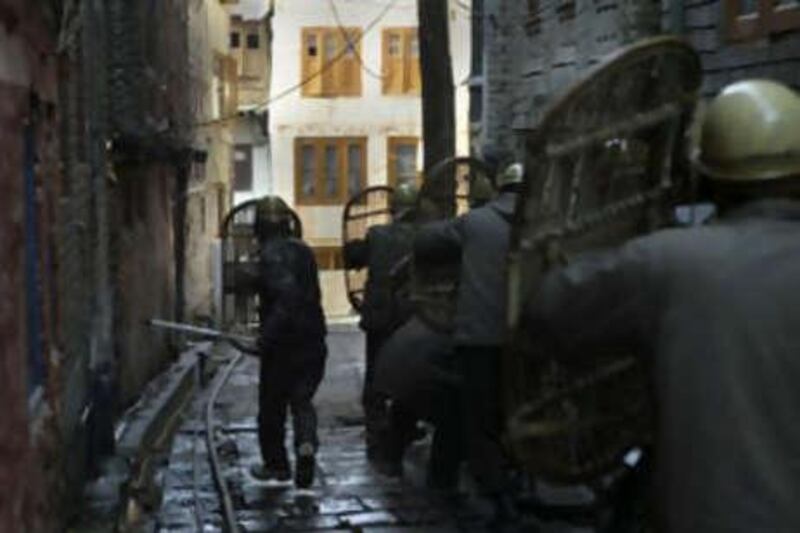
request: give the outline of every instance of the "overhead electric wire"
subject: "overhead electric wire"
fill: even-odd
[[[373,71],[365,62],[361,56],[357,48],[358,42],[353,40],[344,27],[340,17],[338,9],[335,4],[335,0],[328,0],[328,2],[336,24],[342,35],[346,43],[346,50],[352,51],[352,53],[364,72],[376,79],[383,80],[386,78],[382,73]]]
[[[296,84],[284,90],[248,111],[247,113],[254,113],[266,109],[272,104],[294,93],[323,74],[332,67],[348,53],[348,47],[346,47],[321,66],[319,70],[309,75]],[[354,42],[356,44],[363,40],[367,33],[380,23],[390,10],[394,8],[399,0],[391,0],[382,10],[364,29]],[[232,115],[194,124],[192,128],[204,127],[224,122],[238,118],[246,115],[238,112]]]

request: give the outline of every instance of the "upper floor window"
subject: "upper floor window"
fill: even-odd
[[[793,29],[800,28],[800,1],[796,0],[724,0],[726,32],[729,39],[735,41],[744,41],[759,38]]]
[[[241,44],[241,38],[240,33],[236,32],[231,32],[230,37],[230,47],[234,49],[236,49],[240,48]]]
[[[361,96],[361,68],[357,57],[360,53],[361,30],[357,28],[340,28],[303,28],[301,37],[302,49],[301,48],[302,96],[310,97]]]
[[[400,95],[405,94],[418,95],[421,91],[421,82],[419,54],[419,41],[417,28],[412,27],[404,28],[388,28],[383,30],[383,93],[389,95]]]
[[[418,153],[419,139],[416,137],[389,137],[387,147],[387,154],[388,184],[393,187],[406,182],[418,184],[419,179],[418,164]]]
[[[366,187],[367,138],[363,137],[348,138],[344,137],[302,137],[295,140],[295,204],[300,205],[343,205],[354,195],[358,193]]]
[[[252,33],[247,35],[247,49],[258,49],[260,46],[260,41],[258,33]]]

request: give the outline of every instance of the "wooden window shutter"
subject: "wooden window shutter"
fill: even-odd
[[[226,91],[225,116],[233,116],[237,113],[239,97],[238,92],[239,85],[238,82],[238,65],[236,59],[231,56],[225,56],[224,60],[225,78]]]
[[[338,65],[338,74],[339,78],[338,89],[338,94],[345,96],[357,96],[361,95],[361,69],[357,55],[360,56],[361,50],[360,43],[361,33],[359,29],[355,28],[349,28],[345,30],[346,36],[340,30],[340,49],[343,54]]]
[[[323,88],[323,82],[319,73],[322,67],[323,61],[322,39],[321,32],[316,29],[308,28],[303,28],[301,37],[302,41],[301,56],[302,96],[321,96]]]
[[[402,94],[404,86],[404,35],[402,31],[397,29],[387,29],[383,31],[383,90],[384,94]]]
[[[421,81],[418,32],[417,28],[408,28],[405,37],[405,81],[404,92],[412,94],[421,94]]]
[[[322,82],[322,95],[328,95],[335,94],[338,89],[338,73],[340,65],[338,63],[337,56],[340,50],[341,37],[337,30],[328,29],[320,31],[322,56],[320,68],[324,69],[321,76]]]

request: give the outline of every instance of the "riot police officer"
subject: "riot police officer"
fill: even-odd
[[[313,253],[307,245],[290,235],[290,210],[281,198],[270,195],[258,203],[255,230],[260,246],[259,294],[260,302],[260,317],[258,348],[261,361],[260,368],[258,430],[263,464],[254,466],[251,472],[256,478],[286,481],[292,476],[285,446],[285,429],[287,409],[291,409],[294,433],[295,467],[295,483],[300,488],[309,487],[313,482],[315,467],[315,454],[318,447],[317,419],[312,400],[323,377],[327,350],[325,342],[326,328],[322,307],[317,267]]]
[[[469,208],[474,209],[483,206],[495,197],[496,192],[489,178],[478,176],[472,183],[469,190],[468,197]]]
[[[453,220],[431,223],[421,229],[415,243],[415,253],[419,261],[442,262],[461,261],[455,321],[454,342],[457,363],[463,378],[463,415],[466,434],[467,462],[482,492],[494,501],[499,519],[513,513],[509,495],[508,466],[501,442],[500,359],[506,332],[506,294],[507,290],[506,259],[509,249],[511,223],[523,174],[522,164],[511,164],[497,179],[500,194],[492,201]]]
[[[587,256],[547,276],[529,305],[526,326],[537,342],[546,343],[564,357],[588,357],[599,351],[626,350],[641,354],[650,370],[657,413],[654,466],[656,530],[670,532],[799,531],[800,509],[796,502],[800,489],[800,426],[796,423],[800,394],[800,302],[800,97],[783,85],[769,81],[742,81],[728,86],[710,104],[702,120],[695,163],[711,191],[721,217],[705,227],[665,230],[630,242],[618,250]]]
[[[388,461],[401,465],[405,450],[415,432],[417,420],[425,420],[435,426],[428,468],[427,483],[429,487],[439,490],[453,490],[457,488],[459,468],[463,458],[462,420],[460,412],[461,380],[456,371],[451,337],[447,334],[432,330],[419,317],[413,317],[392,335],[383,347],[377,365],[375,379],[375,389],[391,398],[389,434],[386,444]]]
[[[374,390],[374,377],[376,361],[381,348],[392,333],[410,317],[411,311],[410,302],[397,291],[392,279],[392,270],[411,253],[413,239],[413,221],[417,198],[417,188],[411,183],[402,183],[392,193],[390,208],[393,222],[370,228],[365,239],[346,243],[344,250],[345,267],[352,269],[367,268],[367,277],[360,325],[366,334],[366,370],[363,388],[362,400],[366,421],[367,454],[371,460],[380,459],[381,445],[386,427],[385,397]]]

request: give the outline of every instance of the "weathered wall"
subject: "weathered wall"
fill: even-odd
[[[778,80],[800,89],[800,28],[770,35],[744,42],[736,42],[730,39],[726,30],[722,0],[683,0],[683,6],[675,14],[675,0],[664,0],[664,26],[666,30],[673,29],[682,33],[701,55],[704,71],[703,95],[707,97],[715,94],[724,86],[734,81],[746,78],[768,78]],[[680,27],[674,28],[676,15],[680,23]]]
[[[218,102],[221,79],[219,72],[215,72],[215,58],[230,56],[230,23],[228,13],[217,0],[190,4],[188,23],[188,43],[191,86],[187,94],[193,109],[195,125],[190,132],[196,149],[206,151],[207,157],[204,164],[194,166],[188,188],[188,216],[186,226],[186,318],[191,319],[214,316],[214,259],[212,251],[217,242],[220,222],[230,206],[233,169],[233,152],[232,117],[228,115],[236,111],[219,108]]]
[[[660,33],[661,0],[611,0],[600,2],[593,0],[522,2],[518,0],[485,0],[483,16],[479,18],[484,29],[484,75],[482,128],[479,140],[473,139],[473,145],[479,150],[488,143],[513,150],[520,148],[518,130],[535,128],[546,105],[605,55],[619,47],[646,36]]]
[[[515,130],[535,128],[547,103],[577,79],[603,56],[624,45],[649,35],[669,33],[684,36],[700,53],[704,70],[703,97],[712,96],[727,84],[740,79],[752,77],[776,79],[800,87],[800,28],[772,34],[745,42],[733,42],[728,35],[723,0],[610,0],[599,2],[592,0],[523,2],[518,0],[484,0],[483,14],[477,14],[484,33],[484,52],[482,114],[473,143],[477,150],[487,143],[519,149],[519,136]]]
[[[55,98],[55,63],[52,56],[53,46],[43,11],[21,0],[2,0],[0,4],[0,145],[4,148],[0,161],[0,268],[0,403],[3,407],[3,415],[0,419],[0,486],[4,488],[0,501],[0,531],[48,531],[54,526],[48,522],[48,506],[53,486],[47,482],[42,462],[54,452],[56,435],[51,423],[52,405],[45,366],[49,358],[51,301],[46,292],[50,286],[43,267],[49,245],[47,230],[45,182],[56,179],[51,158],[57,148],[57,139],[45,133],[54,126]],[[33,150],[41,154],[41,163],[33,166]]]

